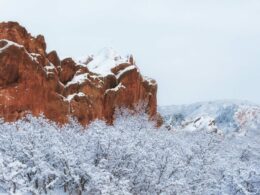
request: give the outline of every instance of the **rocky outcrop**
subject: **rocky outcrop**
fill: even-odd
[[[113,123],[114,108],[123,106],[132,109],[140,102],[146,102],[146,111],[152,119],[159,121],[158,118],[156,101],[157,85],[153,79],[144,78],[136,65],[132,56],[124,58],[115,53],[112,49],[106,49],[96,56],[91,56],[86,59],[76,63],[72,58],[60,59],[55,51],[48,53],[46,51],[46,44],[42,35],[39,35],[35,38],[16,22],[9,22],[7,23],[0,23],[0,116],[7,121],[13,121],[18,119],[30,112],[37,117],[42,113],[48,118],[61,124],[67,122],[69,116],[76,117],[82,125],[86,125],[91,121],[97,119],[105,120],[109,123]]]

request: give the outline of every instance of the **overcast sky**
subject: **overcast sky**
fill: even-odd
[[[44,34],[49,51],[55,49],[62,58],[70,56],[77,58],[95,53],[107,46],[115,48],[122,55],[131,53],[135,56],[137,63],[143,74],[156,79],[158,83],[158,105],[180,104],[219,99],[240,99],[260,103],[260,0],[254,0],[151,0],[40,0],[0,0],[0,21],[18,21],[34,35]]]

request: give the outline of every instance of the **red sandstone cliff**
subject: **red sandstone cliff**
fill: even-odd
[[[42,113],[48,118],[59,123],[64,123],[68,121],[68,116],[75,117],[84,125],[95,119],[103,119],[112,124],[115,107],[123,106],[132,109],[136,103],[141,101],[147,102],[147,106],[146,110],[151,118],[158,118],[156,106],[156,102],[157,85],[154,80],[145,78],[141,75],[136,65],[132,56],[125,58],[119,56],[111,50],[107,50],[99,55],[90,57],[80,63],[75,62],[70,58],[60,60],[55,50],[49,53],[46,52],[46,44],[43,36],[39,35],[35,38],[16,22],[9,22],[5,23],[0,23],[0,117],[2,117],[7,121],[13,121],[18,119],[30,112],[36,116]]]

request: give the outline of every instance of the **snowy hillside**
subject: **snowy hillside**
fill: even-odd
[[[203,129],[216,132],[220,134],[228,134],[235,133],[241,135],[251,132],[255,130],[258,131],[260,124],[260,106],[252,103],[239,101],[214,101],[212,102],[204,102],[188,105],[174,106],[170,106],[160,107],[159,110],[163,117],[166,123],[170,129],[193,131],[194,130]]]

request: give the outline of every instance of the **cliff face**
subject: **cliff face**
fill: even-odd
[[[85,125],[95,119],[100,119],[105,120],[109,123],[113,123],[113,116],[115,108],[123,106],[133,109],[136,103],[143,102],[147,102],[146,111],[152,119],[158,120],[156,101],[157,85],[154,80],[145,78],[141,75],[136,65],[132,56],[124,58],[120,57],[113,50],[108,49],[95,56],[90,56],[85,61],[77,62],[70,58],[60,60],[55,50],[49,53],[46,52],[46,44],[43,36],[39,35],[36,37],[31,36],[22,26],[15,22],[8,22],[6,23],[0,23],[0,117],[2,117],[7,121],[14,121],[24,116],[29,112],[36,116],[42,113],[48,118],[59,123],[66,123],[69,116],[76,117],[81,124]]]

